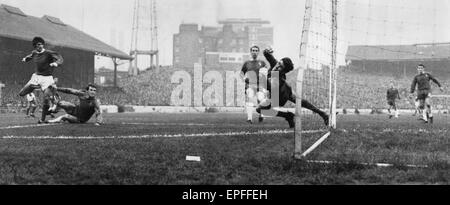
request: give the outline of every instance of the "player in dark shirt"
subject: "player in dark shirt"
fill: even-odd
[[[279,98],[279,106],[283,106],[289,101],[296,103],[296,97],[292,90],[292,89],[286,81],[286,74],[291,71],[294,67],[292,62],[290,58],[283,58],[279,61],[276,60],[272,54],[273,53],[272,49],[265,49],[263,53],[270,65],[270,69],[268,70],[267,83],[267,90],[270,96],[277,96],[273,93],[278,91],[271,89],[277,86],[271,83],[277,83],[279,88],[278,92]],[[295,125],[294,118],[294,114],[290,112],[279,111],[275,112],[272,106],[276,106],[266,102],[260,104],[256,109],[259,114],[263,111],[268,111],[266,115],[273,115],[284,118],[288,121],[290,128],[293,128]],[[324,112],[310,103],[309,101],[302,99],[301,104],[302,107],[306,108],[319,115],[323,118],[325,125],[328,125],[329,121],[329,116]],[[277,74],[273,77],[272,74]]]
[[[250,49],[252,59],[245,62],[242,67],[241,72],[241,76],[245,82],[246,106],[247,118],[247,122],[252,123],[252,117],[253,107],[259,103],[256,98],[256,94],[258,91],[258,86],[260,82],[260,69],[266,67],[266,62],[257,59],[260,50],[258,46],[252,46]],[[264,120],[262,116],[261,113],[258,118],[260,123]]]
[[[86,123],[95,113],[96,121],[95,125],[100,125],[103,121],[100,106],[100,101],[95,97],[97,89],[95,85],[89,84],[85,90],[80,90],[69,88],[57,88],[57,91],[78,96],[79,100],[79,104],[76,105],[69,102],[63,101],[58,102],[57,107],[65,110],[67,114],[61,116],[53,120],[49,120],[46,122],[53,123],[57,123],[61,122],[66,121],[70,123]]]
[[[390,83],[390,87],[387,91],[387,95],[386,96],[388,105],[389,105],[388,111],[389,115],[389,118],[391,118],[394,116],[396,117],[394,118],[398,118],[398,111],[396,105],[396,99],[399,99],[400,101],[400,97],[399,92],[397,88],[395,88],[393,83]],[[391,112],[391,108],[394,109],[394,115],[392,115]]]
[[[429,97],[430,97],[431,91],[431,86],[430,81],[432,81],[438,85],[438,86],[442,93],[444,91],[440,84],[431,74],[424,71],[425,67],[422,63],[417,66],[418,73],[414,78],[412,83],[411,85],[410,94],[410,98],[412,98],[412,94],[413,94],[417,85],[417,98],[419,99],[420,105],[420,109],[423,109],[422,113],[423,117],[422,120],[426,123],[428,123],[428,118],[430,123],[433,123],[433,118],[431,110],[431,101]]]
[[[31,54],[23,58],[22,61],[25,62],[33,61],[36,66],[36,70],[33,74],[30,80],[21,90],[18,95],[22,97],[30,93],[35,89],[40,88],[44,92],[43,99],[42,107],[43,109],[42,113],[41,118],[38,123],[44,122],[46,116],[49,112],[51,96],[53,96],[55,92],[54,86],[53,73],[54,69],[63,63],[63,59],[61,55],[55,52],[44,48],[45,42],[41,37],[36,37],[32,40],[32,44],[35,49]]]

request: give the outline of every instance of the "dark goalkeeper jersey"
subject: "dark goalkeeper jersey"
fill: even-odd
[[[423,90],[430,91],[431,89],[430,81],[432,81],[438,85],[440,88],[441,86],[441,85],[431,74],[427,73],[422,73],[424,74],[419,74],[415,76],[412,83],[410,92],[413,93],[415,90],[417,84],[417,90],[421,91]]]
[[[49,50],[44,50],[43,52],[39,53],[38,52],[34,50],[31,54],[25,57],[25,61],[27,62],[31,60],[36,64],[36,74],[44,76],[49,76],[53,75],[54,66],[53,68],[49,64],[54,62],[58,64],[58,66],[62,64],[63,63],[63,59],[61,55],[53,51]]]
[[[85,122],[89,120],[95,112],[96,104],[97,103],[95,97],[92,97],[87,94],[87,91],[85,91],[86,93],[85,95],[79,96],[79,105],[77,106],[78,112],[78,116],[77,116],[80,121],[81,122]]]
[[[268,72],[267,79],[267,89],[271,94],[272,96],[272,87],[274,87],[278,86],[279,88],[278,92],[279,96],[279,106],[284,106],[287,101],[291,99],[292,99],[293,94],[292,89],[288,83],[287,82],[286,77],[286,73],[277,66],[276,66],[278,62],[272,54],[267,50],[263,50],[263,54],[270,65],[270,68]],[[277,85],[273,84],[271,83],[276,83]],[[274,76],[271,74],[275,74]]]
[[[398,89],[393,88],[389,88],[387,91],[387,100],[393,101],[398,98],[399,100],[400,98]]]

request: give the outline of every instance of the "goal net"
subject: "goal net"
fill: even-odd
[[[419,123],[413,115],[416,95],[409,97],[412,81],[417,72],[417,67],[420,63],[426,66],[425,71],[436,77],[444,89],[444,93],[438,90],[436,84],[432,83],[432,107],[434,115],[445,115],[449,113],[448,86],[450,59],[450,32],[449,15],[450,2],[445,0],[420,1],[416,0],[347,0],[337,1],[333,0],[323,1],[306,0],[300,46],[300,63],[295,80],[297,97],[308,101],[327,112],[331,116],[329,125],[331,132],[324,132],[317,136],[311,136],[308,131],[316,129],[318,115],[312,114],[298,103],[296,107],[295,154],[296,158],[311,156],[308,158],[320,158],[326,152],[337,158],[343,155],[351,155],[363,161],[382,161],[389,158],[387,152],[410,163],[419,159],[429,157],[410,151],[386,151],[386,153],[377,153],[374,142],[391,142],[393,138],[380,140],[386,136],[399,134],[400,140],[411,134],[417,134],[413,124]],[[391,83],[398,89],[400,97],[396,102],[399,118],[407,123],[400,129],[381,127],[389,125],[389,110],[394,117],[396,113],[388,109],[386,93]],[[338,137],[347,136],[339,142],[328,142],[336,132]],[[344,145],[352,137],[354,138],[348,146]],[[426,132],[434,133],[432,129],[426,128]],[[367,122],[363,130],[361,121]],[[308,150],[312,147],[321,151]],[[382,137],[373,140],[374,135]],[[357,133],[347,133],[354,129]],[[370,133],[365,135],[360,133]]]
[[[335,1],[317,1],[307,0],[306,2],[301,41],[300,46],[300,67],[296,69],[297,74],[295,83],[297,100],[296,108],[295,149],[295,157],[299,158],[306,155],[311,150],[307,149],[305,153],[302,144],[303,139],[301,134],[309,131],[316,130],[318,125],[323,124],[317,119],[320,116],[311,111],[305,104],[311,104],[324,112],[329,116],[329,120],[325,127],[335,127],[335,114],[332,114],[335,109],[334,87],[335,65],[335,34],[333,30],[335,13],[333,10],[337,4]],[[330,133],[325,131],[319,131],[320,135],[313,135],[321,137],[318,142],[328,137]]]

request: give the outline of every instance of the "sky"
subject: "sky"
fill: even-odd
[[[338,46],[342,54],[337,61],[341,62],[347,46],[357,44],[404,44],[420,42],[450,42],[450,28],[449,18],[450,0],[341,0],[338,15],[339,21]],[[279,57],[289,56],[298,64],[299,51],[306,0],[157,0],[158,42],[158,46],[160,53],[160,65],[172,65],[172,39],[174,34],[178,32],[179,24],[184,23],[195,23],[208,26],[217,26],[217,21],[226,18],[259,18],[270,21],[274,29],[274,43],[273,47]],[[134,0],[0,0],[0,3],[18,7],[28,15],[39,17],[46,15],[58,17],[64,22],[73,26],[129,54],[131,42],[132,23]],[[120,70],[127,70],[126,66],[122,66]]]

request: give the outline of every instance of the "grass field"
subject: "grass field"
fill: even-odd
[[[449,184],[450,178],[450,115],[435,115],[435,124],[423,124],[411,116],[402,116],[398,119],[388,120],[386,115],[338,115],[338,129],[333,131],[330,137],[304,160],[293,160],[294,141],[293,130],[288,128],[286,121],[279,118],[268,118],[262,123],[247,124],[243,113],[163,114],[134,114],[105,114],[105,125],[96,128],[92,123],[78,124],[36,125],[37,119],[24,119],[24,115],[14,114],[0,114],[0,184],[180,184],[184,185],[197,184],[219,185],[302,184]],[[305,128],[318,131],[304,133],[303,148],[307,148],[323,134],[322,121],[312,120],[304,123]],[[186,161],[186,155],[201,156],[201,162]],[[394,165],[389,167],[379,167],[360,163],[389,163]],[[326,164],[309,162],[306,160],[328,160],[336,163]],[[413,168],[406,165],[422,165],[427,167]]]

